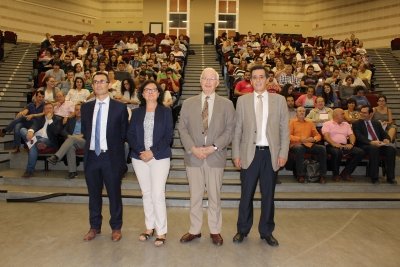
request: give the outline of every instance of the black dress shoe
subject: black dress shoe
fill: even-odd
[[[246,235],[248,234],[245,234],[240,231],[238,231],[236,235],[233,238],[233,242],[236,243],[241,243],[243,241],[244,237],[248,236]]]
[[[54,165],[56,165],[58,161],[58,157],[54,155],[52,156],[47,158],[47,161],[50,163]]]
[[[71,172],[64,178],[67,179],[73,179],[78,176],[77,173],[78,172]]]
[[[278,177],[276,183],[277,184],[281,184],[282,183]]]
[[[271,246],[279,246],[279,244],[277,240],[271,235],[269,236],[263,236],[259,237],[263,240],[267,240],[265,241]]]
[[[387,183],[392,184],[397,184],[397,181],[394,179],[387,179]]]
[[[379,184],[379,179],[371,179],[372,184]]]

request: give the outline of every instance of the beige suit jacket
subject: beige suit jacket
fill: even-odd
[[[236,106],[236,124],[234,136],[232,143],[233,148],[232,153],[232,158],[241,158],[242,169],[247,169],[250,165],[254,158],[257,135],[256,119],[254,101],[254,94],[249,94],[239,97]],[[266,131],[266,135],[269,145],[270,152],[271,154],[272,166],[275,171],[279,170],[278,163],[278,157],[286,159],[287,160],[290,140],[289,129],[289,118],[287,105],[284,97],[278,94],[268,94],[268,117]]]
[[[218,147],[217,151],[209,155],[206,160],[208,165],[215,168],[224,168],[226,164],[227,152],[227,147],[230,143],[233,137],[235,122],[235,111],[231,101],[216,94],[207,136],[207,142],[205,142],[205,138],[203,133],[202,114],[202,105],[201,94],[185,100],[181,109],[178,129],[180,134],[181,141],[185,150],[185,155],[184,157],[186,166],[193,167],[199,167],[203,165],[203,160],[198,159],[190,150],[193,146],[199,147],[206,146],[210,146],[214,144]]]

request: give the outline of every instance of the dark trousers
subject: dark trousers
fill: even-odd
[[[360,161],[364,158],[365,152],[361,149],[357,147],[353,147],[352,149],[348,150],[336,148],[330,145],[326,145],[326,151],[330,154],[332,155],[331,162],[333,176],[338,176],[339,172],[340,164],[342,156],[343,155],[347,154],[352,156],[352,157],[347,163],[343,171],[348,174],[352,174]]]
[[[102,195],[103,181],[106,188],[109,200],[109,208],[111,217],[109,223],[112,229],[115,230],[121,229],[122,225],[122,213],[121,184],[122,172],[113,172],[112,169],[109,152],[101,153],[98,157],[94,151],[89,151],[85,167],[85,179],[87,184],[89,195],[89,203],[90,229],[101,229],[102,221]]]
[[[260,150],[256,149],[253,161],[247,169],[241,169],[240,177],[241,181],[241,197],[239,207],[239,212],[237,226],[238,230],[245,234],[248,234],[253,224],[253,199],[258,180],[260,177],[260,189],[262,197],[261,202],[261,214],[259,224],[259,232],[261,236],[267,236],[271,235],[275,228],[274,217],[274,196],[277,177],[278,172],[275,172],[272,167],[270,149]]]
[[[369,157],[369,171],[371,179],[379,179],[379,155],[386,156],[387,171],[386,174],[387,179],[395,179],[395,169],[396,153],[396,149],[392,146],[382,146],[380,147],[372,145],[364,145],[361,147]]]
[[[320,164],[320,174],[321,176],[325,176],[327,171],[326,158],[326,151],[325,146],[316,144],[314,144],[310,147],[308,147],[304,145],[296,145],[290,148],[290,152],[294,153],[296,155],[295,159],[296,165],[296,172],[297,176],[303,176],[304,174],[303,166],[304,156],[306,154],[311,154],[316,155],[318,156],[318,160]]]

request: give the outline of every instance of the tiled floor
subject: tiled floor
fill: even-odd
[[[258,238],[257,225],[260,209],[255,210],[255,226],[242,244],[232,244],[232,238],[236,231],[237,209],[223,209],[223,230],[224,246],[218,247],[212,244],[206,221],[206,211],[204,212],[203,237],[186,244],[180,244],[179,239],[189,228],[189,210],[185,208],[167,208],[169,228],[166,243],[163,247],[157,248],[153,244],[154,238],[146,242],[138,242],[138,236],[144,229],[144,217],[142,207],[124,206],[124,216],[123,237],[120,242],[115,243],[110,240],[111,231],[108,225],[108,205],[103,208],[104,222],[101,235],[89,242],[83,242],[82,238],[89,228],[88,221],[88,208],[86,204],[16,203],[0,202],[0,265],[9,267],[14,266],[126,266],[272,266],[380,266],[400,266],[400,210],[352,209],[305,210],[277,209],[275,217],[276,227],[274,235],[281,244],[278,248],[271,247]]]

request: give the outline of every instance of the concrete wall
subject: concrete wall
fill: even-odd
[[[95,28],[96,18],[100,18],[102,13],[101,5],[98,0],[85,0],[77,1],[72,4],[70,1],[28,0],[23,2],[8,0],[3,0],[0,4],[0,29],[4,31],[9,30],[18,33],[18,41],[26,41],[38,43],[43,39],[46,33],[63,35],[67,34],[78,35],[84,33],[93,32]]]
[[[191,43],[196,44],[204,44],[204,23],[215,23],[216,5],[216,0],[191,0],[190,15],[191,20],[190,29],[190,33]]]
[[[239,4],[239,29],[238,27],[239,32],[246,35],[248,31],[252,31],[253,34],[258,33],[262,34],[263,30],[263,24],[261,23],[263,16],[263,8],[261,8],[263,5],[263,0],[254,0],[250,1],[240,1]]]

